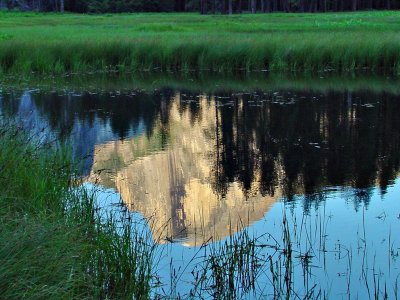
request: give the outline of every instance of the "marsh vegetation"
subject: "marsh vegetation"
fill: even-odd
[[[0,287],[3,297],[9,299],[27,298],[31,299],[56,298],[81,299],[126,298],[146,298],[150,293],[151,265],[153,258],[154,247],[145,236],[132,227],[131,221],[107,215],[106,219],[97,210],[94,194],[79,186],[79,180],[68,148],[53,142],[45,142],[36,135],[30,134],[13,122],[2,120],[0,132],[1,143],[0,150],[0,184],[2,188],[0,194],[0,218],[2,223],[0,249]]]
[[[216,72],[234,73],[257,70],[301,72],[331,71],[340,72],[352,72],[365,69],[375,72],[394,74],[398,74],[400,57],[397,19],[400,14],[396,11],[311,14],[289,14],[216,16],[191,14],[147,14],[91,15],[23,13],[0,12],[0,73],[29,74],[55,74],[95,72],[100,71],[123,72],[139,70],[192,71],[210,70]]]

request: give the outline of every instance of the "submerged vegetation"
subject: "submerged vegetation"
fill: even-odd
[[[235,73],[241,71],[263,70],[276,71],[329,71],[344,72],[366,69],[378,72],[398,74],[400,66],[400,42],[397,32],[400,25],[395,21],[399,16],[398,12],[387,11],[383,12],[371,12],[312,14],[281,14],[218,16],[190,14],[134,14],[86,16],[70,14],[63,15],[28,13],[12,13],[0,12],[0,73],[16,73],[63,74],[71,72],[154,70],[174,71],[206,70]]]
[[[239,74],[231,76],[205,72],[198,73],[194,72],[184,73],[144,72],[122,74],[108,73],[74,74],[67,76],[15,76],[11,75],[0,77],[0,83],[3,93],[11,93],[15,90],[34,90],[44,92],[57,92],[61,93],[66,90],[72,90],[77,93],[100,93],[113,91],[117,93],[146,92],[151,93],[155,91],[169,89],[202,93],[248,92],[278,90],[288,90],[321,92],[334,91],[341,92],[345,91],[354,92],[364,91],[367,86],[369,91],[376,93],[385,92],[396,95],[400,94],[399,80],[397,76],[388,77],[377,76],[363,72],[356,75],[348,74],[348,76],[335,74],[310,74],[306,76],[297,74],[256,72]]]

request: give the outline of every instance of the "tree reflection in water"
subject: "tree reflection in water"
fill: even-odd
[[[22,92],[2,93],[1,110],[5,115],[36,119],[33,123],[46,127],[61,140],[71,140],[76,159],[89,156],[84,167],[84,174],[89,175],[107,168],[110,172],[100,173],[100,184],[119,189],[124,185],[117,181],[120,173],[133,181],[126,197],[146,198],[146,188],[133,190],[133,184],[151,185],[158,181],[168,181],[167,187],[159,189],[168,195],[160,195],[169,206],[170,213],[165,217],[173,220],[173,234],[184,232],[189,223],[185,221],[190,213],[184,203],[190,197],[195,198],[193,177],[202,182],[196,189],[212,189],[198,196],[223,200],[229,197],[237,197],[242,202],[253,198],[268,197],[272,199],[282,196],[289,202],[298,194],[305,195],[303,206],[306,210],[324,200],[325,192],[346,186],[356,188],[354,203],[356,210],[361,203],[369,204],[371,188],[378,184],[383,195],[399,171],[400,142],[400,119],[396,112],[400,111],[399,96],[386,93],[377,94],[366,91],[353,92],[345,91],[308,92],[291,90],[243,92],[221,92],[205,95],[199,92],[166,88],[150,93],[133,90],[129,91],[86,92],[79,94],[71,92]],[[146,182],[138,180],[150,168],[165,168],[168,172]],[[146,156],[152,162],[144,165]],[[135,172],[141,172],[139,177],[132,177]],[[128,204],[134,200],[124,199]],[[235,189],[241,190],[240,196]]]

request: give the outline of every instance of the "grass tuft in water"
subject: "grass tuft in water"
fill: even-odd
[[[81,186],[67,148],[63,146],[43,142],[36,136],[29,136],[14,124],[8,124],[3,121],[0,127],[0,186],[0,218],[2,226],[0,232],[0,289],[5,299],[96,299],[145,299],[149,297],[152,277],[152,264],[155,247],[147,235],[137,230],[133,220],[122,215],[118,217],[104,216],[96,205],[94,193]]]

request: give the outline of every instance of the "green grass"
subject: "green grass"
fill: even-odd
[[[97,15],[14,13],[0,12],[0,65],[2,73],[52,73],[61,74],[66,72],[146,70],[208,70],[228,72],[259,70],[264,69],[280,71],[312,71],[332,69],[339,72],[367,68],[373,71],[398,73],[400,58],[400,38],[398,34],[400,12],[386,11],[384,12],[372,12],[309,14],[270,14],[218,16],[191,14],[143,14]]]
[[[197,285],[193,291],[193,294],[200,293],[197,295],[200,299],[206,290],[213,299],[244,299],[246,294],[254,292],[256,288],[257,279],[262,271],[264,271],[264,262],[258,240],[260,237],[250,236],[243,224],[238,226],[239,233],[235,235],[231,235],[219,245],[211,245],[202,270],[196,275],[197,279]]]
[[[50,145],[40,144],[14,125],[1,123],[0,130],[0,138],[2,142],[0,146],[0,221],[2,225],[0,231],[0,290],[4,299],[133,299],[147,299],[150,294],[153,257],[155,246],[148,242],[144,233],[135,229],[129,220],[121,220],[109,217],[105,220],[98,215],[93,195],[75,184],[80,181],[76,179],[67,150],[62,147],[53,148],[54,144]]]

